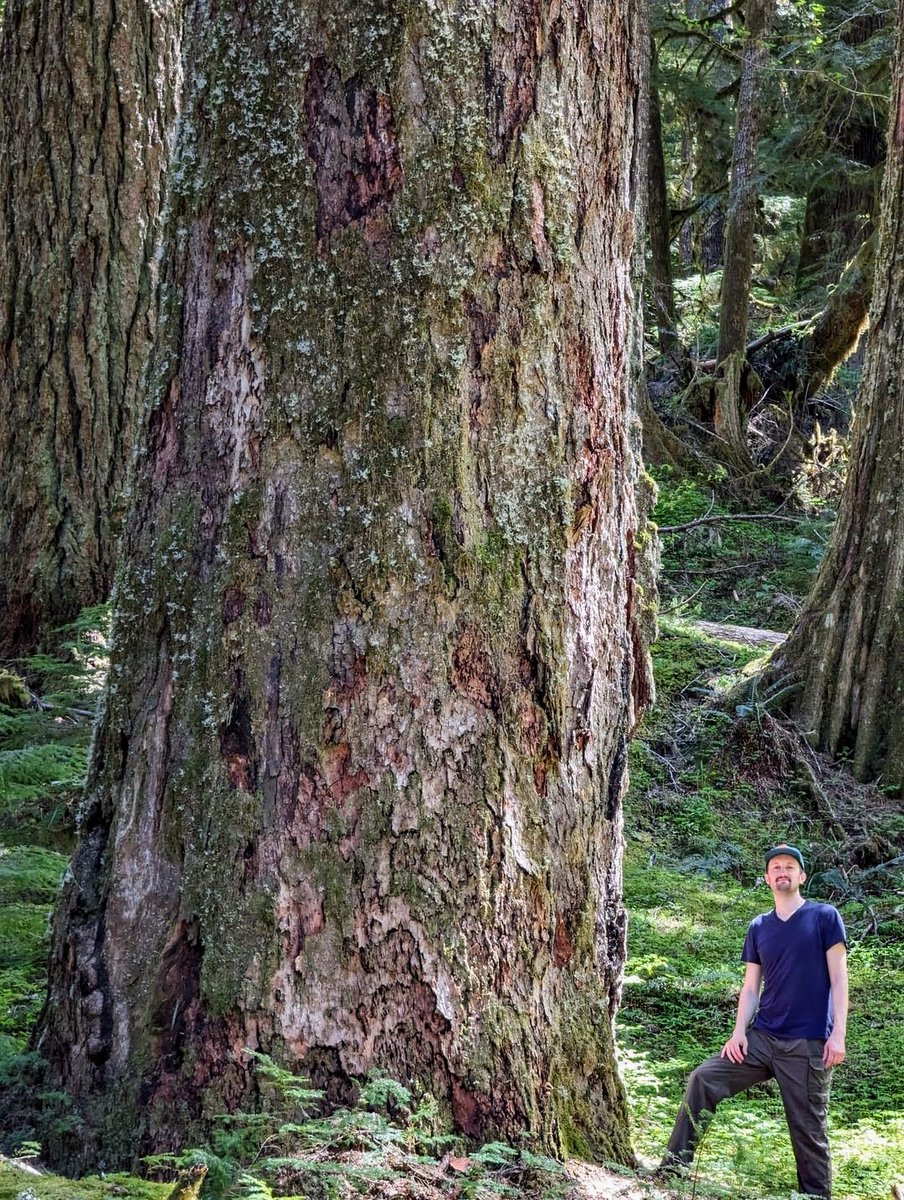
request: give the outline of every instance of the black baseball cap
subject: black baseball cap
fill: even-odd
[[[797,847],[786,844],[779,844],[768,850],[765,855],[765,864],[768,866],[769,861],[774,857],[784,854],[793,857],[798,862],[802,870],[806,869],[801,851]]]

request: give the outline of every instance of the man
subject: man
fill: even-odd
[[[807,1196],[831,1197],[831,1177],[827,1131],[827,1111],[831,1068],[844,1061],[848,1003],[846,937],[842,919],[834,907],[804,899],[799,891],[806,878],[802,853],[795,847],[783,843],[767,851],[765,879],[774,896],[774,911],[757,916],[750,924],[741,957],[746,966],[734,1030],[718,1056],[708,1059],[692,1073],[660,1170],[667,1171],[691,1162],[697,1142],[719,1101],[774,1076],[780,1089],[797,1165],[798,1191]]]

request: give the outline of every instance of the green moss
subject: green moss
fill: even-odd
[[[49,905],[55,900],[59,887],[60,880],[68,862],[67,856],[50,850],[33,846],[22,846],[10,849],[0,848],[0,906],[15,902]]]
[[[608,1012],[608,996],[587,979],[564,1001],[558,1039],[558,1064],[550,1076],[550,1084],[559,1099],[556,1117],[560,1156],[630,1163],[633,1159],[633,1153],[627,1133],[628,1123],[627,1099],[614,1060],[614,1048]]]
[[[0,1162],[0,1200],[18,1200],[26,1191],[39,1200],[129,1200],[164,1200],[172,1194],[173,1183],[153,1183],[127,1175],[111,1174],[102,1177],[91,1176],[77,1181],[51,1174],[36,1175],[22,1170],[10,1163]]]

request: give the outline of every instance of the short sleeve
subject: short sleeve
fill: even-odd
[[[761,964],[761,960],[756,946],[755,927],[755,923],[751,923],[748,929],[741,955],[741,961],[747,963]]]
[[[834,907],[826,905],[822,913],[821,930],[823,950],[827,951],[833,946],[842,943],[847,946],[846,932],[843,921],[838,911]]]

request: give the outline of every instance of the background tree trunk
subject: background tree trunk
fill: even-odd
[[[881,117],[877,118],[875,103],[853,95],[851,88],[845,88],[826,114],[823,128],[825,157],[829,166],[808,191],[796,284],[800,288],[833,284],[864,243],[873,234],[882,164],[885,156],[885,137]],[[865,12],[853,18],[845,6],[829,10],[828,21],[836,19],[842,43],[850,47],[860,47],[887,28],[887,15],[885,11]],[[862,75],[854,80],[867,91],[875,91],[875,80],[863,81]]]
[[[54,1087],[68,1090],[85,1126],[75,1136],[49,1132],[45,1147],[57,1163],[119,1162],[203,1137],[214,1114],[254,1102],[245,1046],[298,1065],[337,1097],[374,1064],[431,1089],[469,1135],[531,1136],[555,1150],[630,1159],[627,1114],[610,1032],[625,952],[619,852],[628,736],[648,692],[635,498],[637,333],[631,278],[647,33],[633,0],[586,0],[475,7],[471,0],[416,5],[191,5],[186,101],[175,165],[164,322],[117,599],[113,659],[73,872],[55,923],[49,994],[39,1038]]]
[[[835,754],[849,749],[857,778],[881,777],[888,786],[904,788],[904,505],[901,498],[901,456],[904,443],[904,195],[904,90],[901,71],[904,60],[904,3],[900,4],[888,155],[880,219],[875,288],[862,385],[855,422],[850,466],[834,535],[811,594],[793,632],[774,665],[775,673],[789,672],[805,681],[799,705],[799,721],[815,743]]]
[[[775,0],[748,0],[745,10],[747,32],[738,99],[727,219],[725,258],[720,307],[720,328],[717,354],[718,376],[714,389],[714,432],[721,443],[720,452],[742,472],[752,470],[754,465],[746,445],[747,414],[742,404],[741,381],[744,376],[750,289],[754,248],[757,187],[756,161],[759,136],[759,108],[757,92],[767,52],[764,43],[774,14]]]
[[[648,202],[647,217],[651,250],[651,289],[660,350],[665,354],[678,349],[675,302],[671,256],[670,216],[663,149],[659,93],[655,82],[656,54],[655,42],[651,39],[651,66],[653,74],[650,91],[648,152],[647,157]]]
[[[757,89],[767,54],[764,42],[774,14],[775,0],[749,0],[744,11],[747,31],[738,100],[727,217],[725,262],[720,309],[720,330],[717,358],[721,362],[733,354],[744,352],[746,345],[750,286],[753,256],[757,190],[756,164],[759,127]]]
[[[854,351],[867,324],[875,273],[876,236],[874,232],[862,245],[843,273],[836,288],[828,295],[825,307],[815,320],[800,348],[798,359],[800,366],[794,389],[793,407],[796,420],[800,423],[807,406],[830,380],[835,371]]]
[[[71,620],[82,606],[106,599],[111,586],[121,491],[134,437],[138,392],[155,322],[153,259],[159,240],[160,201],[179,82],[180,1],[165,0],[153,9],[134,0],[88,7],[76,0],[55,5],[43,0],[8,0],[0,38],[0,549],[0,654],[32,650],[46,625]]]

